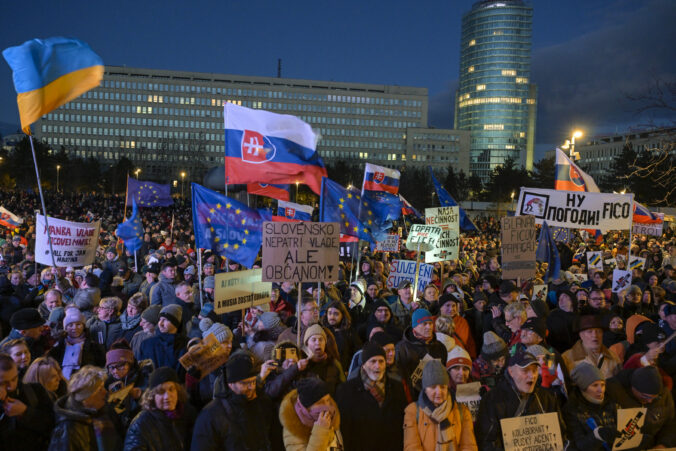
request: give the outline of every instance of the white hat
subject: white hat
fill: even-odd
[[[449,351],[446,366],[449,369],[455,366],[461,365],[465,366],[471,370],[472,362],[470,356],[466,350],[459,346],[457,346]]]

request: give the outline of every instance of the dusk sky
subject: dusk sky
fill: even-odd
[[[453,126],[452,97],[458,79],[461,15],[472,7],[473,0],[413,2],[398,0],[345,1],[337,2],[297,0],[288,2],[255,0],[171,2],[121,0],[111,3],[72,0],[67,2],[5,1],[0,7],[0,15],[3,19],[0,50],[36,37],[67,36],[85,40],[107,65],[276,77],[277,59],[282,57],[284,77],[425,87],[429,90],[431,126],[449,128]],[[576,0],[564,1],[542,0],[531,3],[534,9],[532,68],[531,81],[538,85],[537,160],[549,149],[563,141],[574,127],[581,127],[587,136],[625,131],[633,126],[674,124],[676,113],[661,113],[650,117],[635,114],[640,105],[627,97],[649,87],[656,79],[675,82],[676,0]],[[0,64],[0,133],[16,131],[19,121],[10,69],[3,60]]]

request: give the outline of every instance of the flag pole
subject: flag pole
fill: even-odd
[[[172,210],[172,219],[170,229],[170,237],[172,244],[173,242],[173,237],[174,219],[174,213]]]
[[[123,217],[123,221],[126,220],[126,215],[128,200],[128,195],[129,191],[128,186],[129,177],[129,173],[127,173],[126,189],[125,196],[125,201]]]
[[[50,251],[50,254],[52,262],[52,266],[56,267],[56,265],[53,252],[53,248],[46,209],[39,173],[32,135],[29,134],[29,139],[31,147],[34,164],[41,202],[45,223]],[[36,224],[37,226],[37,219]],[[36,261],[37,264],[37,258]]]
[[[413,294],[413,301],[411,302],[416,302],[417,290],[419,278],[420,258],[420,243],[418,243],[416,256],[415,273],[414,285]]]
[[[203,305],[202,281],[202,261],[201,248],[197,247],[198,274],[198,285],[199,291],[200,309]]]
[[[136,272],[138,273],[138,267],[137,256],[137,252],[135,249],[134,254],[135,271]]]

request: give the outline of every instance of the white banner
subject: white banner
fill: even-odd
[[[615,194],[565,191],[522,187],[520,192],[516,215],[534,215],[537,224],[542,224],[545,220],[549,226],[565,227],[580,229],[621,230],[627,230],[631,228],[633,215],[633,194]]]
[[[440,227],[442,231],[439,239],[437,242],[434,250],[426,252],[425,257],[425,263],[431,263],[457,259],[459,247],[459,206],[449,207],[425,208],[425,224],[427,225]]]
[[[402,280],[409,280],[413,286],[415,280],[415,272],[416,262],[412,260],[395,260],[397,259],[391,261],[389,276],[386,282],[387,287],[396,289]],[[420,262],[418,274],[419,274],[417,292],[423,292],[425,287],[431,282],[434,266]]]
[[[100,221],[89,223],[80,223],[67,221],[49,217],[49,230],[51,237],[54,261],[57,267],[71,266],[76,267],[88,265],[94,262],[99,237]],[[53,266],[44,215],[37,214],[35,259],[38,263]]]
[[[418,250],[424,252],[428,252],[434,248],[441,235],[442,229],[439,227],[429,226],[418,224],[413,224],[410,229],[406,242],[406,247],[410,250]]]

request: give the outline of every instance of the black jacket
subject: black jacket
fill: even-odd
[[[569,312],[556,308],[551,311],[546,321],[549,333],[546,340],[561,354],[571,348],[577,341],[579,337],[575,329],[577,327],[576,323],[578,316],[576,312]]]
[[[425,343],[414,336],[411,326],[405,330],[402,340],[397,343],[396,348],[396,355],[397,363],[401,371],[403,377],[416,391],[413,398],[417,398],[420,388],[420,382],[416,386],[411,382],[411,377],[422,358],[427,354],[434,358],[439,359],[445,363],[447,359],[447,351],[444,345],[434,337],[429,343]]]
[[[45,449],[49,443],[54,423],[53,403],[44,388],[39,384],[32,383],[24,384],[20,381],[14,393],[8,393],[9,397],[23,402],[27,407],[26,411],[20,416],[14,417],[3,415],[0,419],[0,444],[3,449],[20,449],[24,451],[39,450]]]
[[[402,449],[404,410],[407,404],[402,384],[386,377],[385,388],[385,400],[380,407],[374,397],[366,390],[360,376],[356,377],[339,386],[335,399],[339,409],[341,418],[341,424],[340,429],[343,436],[345,450],[353,451],[392,450]]]
[[[603,442],[599,440],[595,437],[592,429],[588,426],[586,422],[588,418],[593,418],[597,426],[609,428],[612,430],[617,430],[617,403],[612,399],[607,396],[601,404],[594,404],[586,400],[582,395],[577,387],[570,391],[570,396],[568,401],[563,408],[562,412],[571,442],[568,450],[573,451],[577,450],[582,451],[605,451]]]
[[[179,418],[173,419],[166,416],[161,410],[144,410],[138,414],[129,427],[124,444],[125,451],[139,450],[148,451],[182,451],[190,448],[192,430],[196,414],[190,403],[182,407],[182,412]]]
[[[100,367],[105,367],[106,358],[105,357],[105,349],[99,344],[87,337],[83,343],[81,359],[80,360],[80,368],[86,365],[92,365]],[[54,347],[48,352],[48,356],[54,358],[61,366],[63,361],[66,346],[65,341],[65,337],[62,337]]]
[[[111,408],[107,405],[97,413],[90,413],[78,408],[66,396],[58,400],[54,405],[55,419],[56,423],[49,446],[49,451],[100,451],[97,442],[97,436],[93,424],[94,420],[100,421],[104,420],[107,426],[101,439],[106,451],[122,450],[123,438],[120,425],[116,421],[115,415]]]

